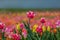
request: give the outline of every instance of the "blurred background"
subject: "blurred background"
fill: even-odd
[[[0,8],[60,8],[60,0],[0,0]]]
[[[26,23],[28,19],[26,15],[26,12],[31,11],[31,10],[35,12],[33,13],[36,13],[36,15],[34,19],[32,19],[31,23],[34,24],[32,23],[36,23],[36,21],[40,19],[42,17],[44,17],[50,20],[52,20],[52,23],[56,22],[53,20],[57,20],[60,19],[60,0],[0,0],[0,21],[6,24],[6,25],[10,25],[15,24],[21,22],[22,22],[23,19]]]

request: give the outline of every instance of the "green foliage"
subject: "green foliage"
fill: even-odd
[[[58,10],[59,12],[60,8],[0,8],[0,11],[12,12],[25,12],[30,10],[35,11],[52,11],[56,10],[57,11]]]
[[[29,23],[26,24],[25,22],[23,22],[24,23],[25,27],[27,30],[28,31],[28,35],[27,37],[26,40],[60,40],[60,32],[59,31],[57,31],[57,33],[49,32],[47,30],[46,32],[43,32],[43,35],[41,36],[38,33],[33,33],[32,30],[29,28]],[[57,30],[58,30],[58,29]]]
[[[4,31],[2,34],[2,40],[6,40],[6,37],[4,37]]]

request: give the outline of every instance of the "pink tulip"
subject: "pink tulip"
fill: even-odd
[[[24,24],[22,22],[20,25],[20,29],[23,29],[24,28]]]
[[[4,31],[5,33],[6,38],[7,36],[11,36],[11,33],[15,32],[14,31],[14,27],[6,27]]]
[[[24,37],[25,39],[27,36],[27,30],[26,29],[22,29],[22,34]]]
[[[43,23],[45,23],[45,21],[46,23],[45,18],[41,18],[40,22]]]
[[[27,11],[27,17],[30,18],[34,18],[35,15],[33,11],[29,11],[28,13]]]
[[[3,29],[5,25],[6,24],[0,23],[0,29]]]
[[[38,32],[36,33],[41,33],[42,31],[42,27],[38,26],[40,27],[37,27],[36,31]]]
[[[46,23],[46,27],[50,26],[50,28],[56,28],[56,25],[51,22],[52,21],[47,21]]]
[[[60,20],[57,20],[56,25],[58,27],[60,27]]]
[[[20,40],[20,35],[18,34],[12,34],[12,38],[15,40]]]

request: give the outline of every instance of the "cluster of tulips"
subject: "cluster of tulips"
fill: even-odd
[[[27,14],[28,22],[26,22],[22,21],[22,23],[18,23],[14,25],[12,25],[8,27],[4,24],[5,23],[0,22],[0,37],[1,35],[0,40],[60,40],[60,20],[58,20],[53,24],[50,22],[48,22],[49,20],[47,22],[46,18],[42,17],[39,22],[40,23],[42,24],[39,24],[35,23],[35,24],[31,26],[31,22],[30,24],[31,19],[33,19],[34,18],[36,14],[32,11],[31,11],[27,12]]]

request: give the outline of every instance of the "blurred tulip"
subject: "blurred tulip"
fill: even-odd
[[[20,25],[20,29],[23,29],[24,28],[24,24],[22,22]]]
[[[47,32],[48,30],[50,32],[51,29],[49,25],[47,28]]]
[[[54,31],[52,32],[57,33],[57,29],[56,28],[52,30]]]
[[[37,33],[41,33],[42,32],[42,28],[40,26],[38,27],[37,27],[36,31]]]
[[[32,17],[33,19],[35,15],[33,11],[29,11],[28,13],[27,11],[27,17],[31,19]]]
[[[36,29],[38,26],[39,25],[35,24],[32,29],[33,32],[36,32]]]
[[[45,18],[41,18],[40,22],[43,23],[45,23],[46,19],[45,21]]]
[[[15,40],[20,40],[20,35],[16,34],[12,34],[12,39]]]
[[[58,28],[60,27],[60,20],[57,20],[56,25],[57,29]]]
[[[20,24],[17,24],[16,27],[17,30],[20,30]]]
[[[0,23],[0,29],[3,29],[5,25],[6,24]]]
[[[24,38],[27,38],[27,31],[24,27],[24,29],[22,29],[22,34]]]
[[[42,26],[43,33],[44,32],[46,31],[46,27],[44,26]]]
[[[6,27],[5,31],[4,29],[5,35],[5,37],[9,36],[7,37],[11,38],[11,33],[13,33],[14,29],[10,27]]]

